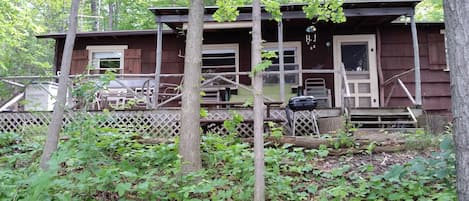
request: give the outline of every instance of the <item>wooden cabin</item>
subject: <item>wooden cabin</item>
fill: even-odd
[[[414,19],[415,6],[420,0],[386,0],[382,1],[364,0],[346,0],[343,6],[347,20],[343,23],[318,22],[306,19],[300,4],[280,6],[284,17],[280,23],[274,22],[264,10],[262,17],[262,37],[265,41],[263,48],[268,51],[275,51],[279,56],[264,73],[264,93],[266,100],[284,102],[298,94],[312,95],[321,99],[321,107],[330,109],[347,107],[373,109],[409,108],[420,110],[427,114],[450,116],[451,101],[449,71],[445,59],[444,23],[416,23]],[[113,31],[77,33],[73,55],[71,73],[96,75],[111,69],[117,72],[120,83],[129,88],[147,92],[147,108],[161,108],[178,106],[178,85],[183,85],[182,78],[184,71],[185,33],[188,17],[188,8],[150,8],[155,17],[159,30]],[[217,10],[213,7],[207,7],[204,28],[202,70],[205,80],[201,87],[206,93],[203,102],[234,102],[245,101],[250,98],[251,46],[251,7],[239,7],[240,14],[236,22],[216,23],[211,15]],[[50,38],[56,41],[55,71],[59,72],[65,38],[65,34],[38,35],[39,38]],[[379,113],[384,110],[375,110]]]
[[[413,17],[414,7],[419,1],[396,0],[373,3],[376,1],[346,1],[344,7],[347,18],[346,23],[336,24],[307,20],[301,10],[302,5],[282,5],[283,17],[282,23],[277,23],[265,15],[262,25],[262,32],[265,50],[279,51],[279,37],[283,40],[284,88],[283,98],[279,95],[280,59],[275,59],[272,66],[267,69],[265,75],[265,92],[276,100],[283,101],[296,94],[298,89],[307,89],[306,81],[324,81],[326,90],[330,90],[330,99],[325,107],[340,107],[342,88],[341,68],[343,63],[346,72],[351,98],[351,107],[374,107],[421,106],[426,111],[432,113],[450,113],[450,104],[449,75],[445,60],[444,23],[416,23],[416,39],[412,37],[412,23],[396,22],[401,16]],[[72,74],[87,73],[101,73],[109,67],[101,68],[95,65],[117,62],[119,73],[126,74],[154,74],[156,66],[160,65],[160,83],[168,83],[179,84],[184,66],[185,31],[188,8],[151,8],[159,23],[167,25],[171,30],[120,31],[78,33],[73,54]],[[251,72],[250,21],[250,7],[241,7],[238,21],[229,23],[216,23],[210,16],[217,8],[206,8],[207,18],[204,28],[203,64],[202,71],[208,74],[225,73],[227,78],[237,83],[250,86],[250,79],[247,73]],[[41,38],[52,38],[56,40],[56,71],[60,71],[61,54],[65,39],[65,34],[50,34],[39,36]],[[420,81],[415,80],[416,60],[420,63],[419,69]],[[416,85],[420,85],[421,95],[416,94]],[[413,99],[409,97],[401,86],[405,86]],[[413,47],[413,42],[418,42],[418,50]],[[160,55],[157,49],[158,44],[162,45]],[[414,57],[415,50],[419,52],[419,57]],[[156,41],[158,37],[162,38],[161,42]],[[236,91],[240,87],[232,86]]]

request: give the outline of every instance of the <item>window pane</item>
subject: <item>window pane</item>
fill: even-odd
[[[120,68],[120,61],[119,59],[117,60],[101,60],[100,63],[100,68]]]
[[[285,48],[284,51],[284,63],[287,64],[291,63],[295,63],[296,53],[295,55],[296,49],[297,48]],[[273,64],[279,64],[279,60],[278,55],[279,57],[278,51],[277,49],[269,48],[264,50],[267,51],[274,51],[276,53],[277,57],[272,59],[271,60]]]
[[[342,61],[344,64],[346,70],[349,71],[368,71],[369,67],[368,66],[368,46],[365,42],[364,44],[341,44]]]
[[[212,66],[229,65],[233,65],[234,68],[235,63],[235,59],[223,59],[211,60],[203,59],[203,66]]]
[[[92,55],[92,66],[96,68],[109,69],[116,69],[120,68],[121,58],[122,60],[123,54],[120,52],[93,52]]]
[[[235,50],[231,49],[220,49],[216,50],[204,50],[202,54],[202,73],[228,73],[232,72],[236,72],[236,54]],[[216,82],[212,83],[212,85],[229,85],[229,83],[221,80],[217,80]],[[227,76],[223,76],[233,81],[237,80],[235,75],[226,75]],[[209,79],[213,77],[212,75],[205,75],[204,76],[205,79]]]
[[[122,57],[122,53],[118,52],[94,52],[93,55],[93,59],[111,58],[120,58]]]

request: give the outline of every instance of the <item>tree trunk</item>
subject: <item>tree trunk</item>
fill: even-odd
[[[254,101],[253,105],[254,121],[254,148],[255,178],[254,201],[261,201],[265,200],[265,192],[264,169],[265,171],[264,162],[264,142],[263,138],[264,126],[263,121],[264,117],[263,100],[263,81],[262,72],[258,71],[253,77]],[[253,0],[252,17],[253,24],[252,31],[252,48],[251,52],[252,56],[251,64],[253,69],[254,67],[262,62],[261,54],[262,48],[261,43],[262,39],[261,28],[261,15],[260,0]]]
[[[454,131],[454,139],[456,150],[457,191],[459,200],[469,201],[469,124],[469,94],[469,38],[467,34],[469,31],[469,5],[466,0],[445,0],[444,4],[447,45],[447,49],[448,59],[447,64],[449,65],[451,81],[452,103],[452,107]]]
[[[98,21],[99,21],[97,9],[97,5],[96,0],[90,0],[90,6],[93,24],[92,22],[92,31],[98,31],[99,29],[99,25]]]
[[[56,102],[54,106],[54,110],[52,116],[51,122],[48,127],[47,139],[46,140],[43,152],[41,157],[40,166],[43,169],[47,169],[49,161],[53,152],[57,150],[59,135],[59,133],[62,127],[62,121],[65,107],[67,90],[67,85],[69,81],[69,76],[73,50],[75,38],[77,25],[77,16],[79,5],[79,0],[73,0],[72,3],[71,12],[69,18],[69,29],[67,33],[66,38],[64,49],[63,56],[61,63],[61,74],[59,78],[59,82],[58,91],[56,98]]]
[[[113,30],[113,26],[114,10],[114,4],[111,2],[109,2],[109,8],[108,23],[108,30]]]
[[[201,169],[200,136],[200,82],[202,58],[203,20],[204,12],[204,7],[203,0],[192,0],[189,9],[189,16],[186,43],[184,70],[184,78],[182,94],[182,107],[181,111],[182,115],[180,140],[179,151],[182,158],[182,172],[187,173]]]
[[[119,30],[119,19],[118,21],[119,17],[119,0],[116,0],[115,5],[114,3],[115,7],[114,12],[113,29],[118,30]]]

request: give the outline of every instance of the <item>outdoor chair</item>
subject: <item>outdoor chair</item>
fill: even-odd
[[[104,90],[102,93],[102,99],[107,103],[102,105],[106,105],[113,109],[121,109],[125,108],[126,101],[128,100],[128,94],[127,89],[123,88],[111,88]]]
[[[331,94],[330,89],[326,88],[325,80],[322,78],[309,78],[305,80],[304,89],[304,95],[310,96],[314,96],[318,102],[318,107],[332,107],[331,104]]]
[[[218,89],[201,89],[204,91],[204,95],[202,97],[202,102],[206,103],[210,103],[219,102],[220,100],[220,94]]]

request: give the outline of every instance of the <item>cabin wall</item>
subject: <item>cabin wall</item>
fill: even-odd
[[[74,51],[81,50],[86,50],[86,47],[92,45],[128,45],[128,49],[137,49],[141,50],[141,69],[132,73],[137,74],[154,73],[156,64],[156,35],[140,35],[138,36],[127,36],[105,37],[83,37],[77,38],[75,42]],[[178,56],[181,51],[184,55],[184,44],[183,40],[175,34],[164,34],[163,50],[162,57],[162,73],[170,73],[179,74],[183,73],[184,60],[182,57]],[[162,78],[162,82],[179,83],[181,78]],[[57,39],[58,46],[60,52],[63,52],[64,43],[65,39]],[[61,53],[57,57],[57,61],[56,65],[60,71],[60,64],[62,57]],[[73,74],[74,69],[70,70]],[[74,67],[73,63],[71,67]]]
[[[446,69],[444,35],[440,33],[441,26],[419,26],[418,31],[419,48],[420,52],[421,75],[422,93],[423,109],[429,113],[449,114],[451,109],[451,99],[450,80],[449,73]],[[381,64],[383,71],[384,80],[388,80],[392,76],[410,69],[414,67],[414,61],[410,26],[396,26],[381,27]],[[398,86],[395,87],[394,93],[390,95],[391,85],[384,87],[385,100],[390,96],[389,106],[411,106],[412,104],[402,89]],[[415,83],[414,74],[413,72],[401,78],[411,93],[414,94],[415,90]]]
[[[305,27],[311,25],[311,21],[285,21],[284,26],[284,42],[300,41],[302,45],[302,69],[307,70],[312,69],[321,70],[333,70],[333,35],[363,34],[380,34],[378,38],[381,45],[378,49],[381,53],[380,61],[385,81],[394,75],[414,67],[412,43],[410,25],[389,25],[380,27],[368,25],[364,21],[349,19],[347,24],[335,25],[320,23],[316,24],[317,34],[316,48],[310,50],[305,41]],[[450,113],[451,106],[449,72],[445,71],[446,67],[444,47],[444,35],[440,34],[441,25],[418,25],[422,84],[423,106],[426,111],[432,113]],[[87,45],[128,45],[128,49],[141,49],[141,70],[134,73],[154,73],[156,53],[156,35],[149,35],[104,37],[82,37],[76,39],[74,50],[85,50]],[[239,44],[239,72],[249,72],[251,68],[251,43],[250,28],[233,30],[207,30],[204,34],[204,44],[222,44],[235,43]],[[184,60],[185,37],[174,34],[163,34],[162,74],[172,73],[183,74]],[[388,106],[392,107],[412,105],[402,89],[397,86],[393,94],[389,94],[392,85],[388,85],[383,88],[384,100],[390,97]],[[277,23],[266,20],[263,24],[263,39],[267,42],[277,42]],[[334,73],[309,74],[304,72],[302,83],[306,79],[312,77],[320,77],[325,79],[327,88],[334,94]],[[413,95],[415,83],[413,72],[401,78]],[[61,53],[63,49],[64,39],[57,39],[58,52],[56,65],[60,70]],[[162,82],[173,83],[179,83],[181,78],[162,78]],[[250,78],[246,76],[240,76],[240,83],[250,85]],[[330,46],[326,46],[326,42],[330,42]]]

